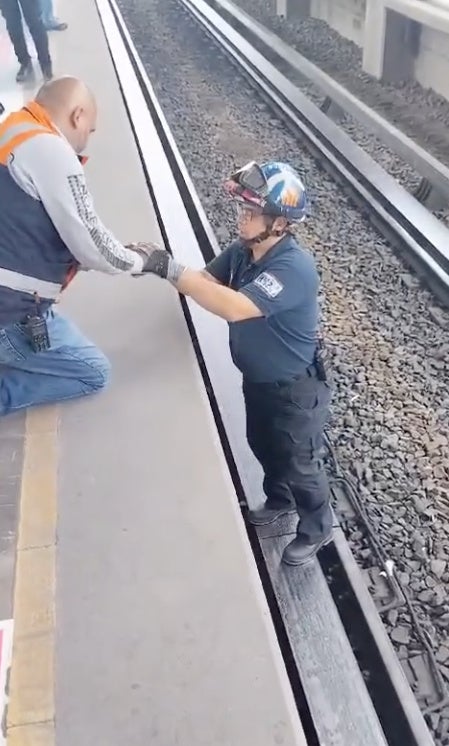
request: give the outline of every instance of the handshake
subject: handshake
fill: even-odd
[[[150,242],[140,242],[127,245],[125,248],[136,252],[142,257],[143,261],[142,273],[134,275],[138,277],[148,273],[156,274],[163,279],[167,279],[175,284],[178,281],[186,268],[174,260],[166,250],[160,248],[157,244]]]

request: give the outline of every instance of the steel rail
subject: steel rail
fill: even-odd
[[[218,10],[239,30],[247,33],[253,41],[262,45],[263,51],[275,60],[279,60],[286,66],[319,89],[325,98],[321,110],[327,113],[329,104],[335,104],[340,111],[348,114],[364,126],[410,165],[414,167],[423,180],[420,186],[420,193],[429,192],[429,185],[435,190],[435,201],[440,202],[440,206],[449,204],[449,168],[416,143],[399,129],[351,93],[343,86],[271,31],[229,0],[209,0],[209,4]]]
[[[192,15],[229,56],[275,110],[301,138],[317,160],[339,181],[350,189],[351,195],[362,207],[365,215],[382,233],[426,282],[445,305],[449,305],[449,230],[386,172],[345,133],[332,121],[210,5],[204,0],[177,0]]]

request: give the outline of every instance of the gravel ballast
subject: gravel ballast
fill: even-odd
[[[376,79],[362,71],[362,50],[356,44],[342,36],[325,22],[315,18],[285,18],[275,15],[275,0],[233,0],[237,5],[276,33],[299,52],[326,72],[364,102],[395,125],[438,159],[449,165],[449,101],[431,89],[425,89],[417,81],[406,81],[399,83],[387,83]]]
[[[389,84],[375,79],[363,72],[361,64],[362,52],[356,45],[343,37],[325,23],[317,19],[285,19],[276,15],[274,11],[274,4],[266,1],[238,0],[237,5],[341,84],[362,101],[444,164],[449,165],[449,102],[431,90],[425,90],[416,82],[405,82],[399,85]],[[395,153],[365,126],[348,114],[342,114],[338,120],[339,126],[366,152],[410,193],[414,195],[421,182],[421,175],[400,156]],[[326,97],[314,84],[307,81],[288,66],[281,64],[281,71],[312,101],[320,107]],[[441,204],[430,208],[435,216],[449,227],[449,207]]]

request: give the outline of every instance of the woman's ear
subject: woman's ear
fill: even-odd
[[[286,232],[286,231],[288,227],[288,221],[283,217],[276,217],[272,225],[273,233],[274,233],[279,236]]]

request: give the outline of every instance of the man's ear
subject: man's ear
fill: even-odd
[[[83,107],[79,106],[76,106],[71,112],[69,117],[71,125],[76,129],[77,128],[78,124],[82,117],[84,112]]]

